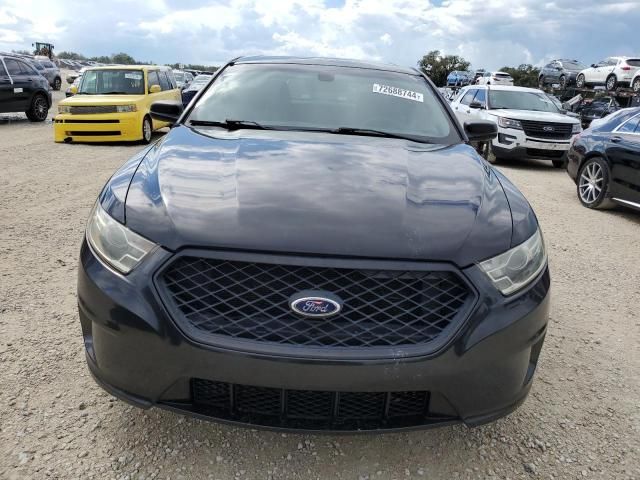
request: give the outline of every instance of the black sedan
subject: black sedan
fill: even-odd
[[[470,141],[488,141],[496,135],[495,123],[478,121],[459,124],[431,81],[416,69],[333,59],[255,57],[236,60],[222,68],[184,113],[180,102],[156,102],[151,109],[152,117],[174,123],[170,133],[123,165],[106,184],[90,216],[79,265],[78,302],[87,362],[95,378],[109,392],[142,408],[156,406],[209,419],[274,428],[318,430],[384,430],[434,426],[460,422],[475,426],[511,412],[527,397],[547,328],[550,285],[544,242],[533,210],[515,186],[477,154]]]
[[[618,204],[640,209],[640,108],[630,108],[621,110],[582,133],[576,138],[568,154],[567,170],[571,178],[576,182],[578,198],[583,205],[589,208],[600,209],[610,208]]]
[[[612,113],[620,109],[620,106],[614,97],[605,96],[596,98],[592,101],[581,106],[577,111],[580,115],[581,121],[583,128],[587,128],[593,120],[603,118]]]
[[[183,106],[186,107],[199,91],[203,89],[207,85],[211,79],[213,75],[209,74],[201,74],[196,76],[189,86],[182,90],[181,94]]]

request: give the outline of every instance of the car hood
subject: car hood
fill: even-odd
[[[547,112],[508,109],[493,109],[488,111],[489,115],[504,117],[519,120],[524,120],[539,121],[561,123],[578,123],[575,118],[573,118],[561,113]]]
[[[59,102],[59,105],[70,106],[90,106],[113,105],[123,105],[136,103],[144,99],[144,94],[136,95],[81,95],[77,94]]]
[[[315,133],[244,130],[231,132],[208,128],[197,130],[179,125],[149,151],[133,177],[126,197],[125,218],[128,227],[168,249],[196,247],[359,257],[446,261],[465,266],[505,251],[510,247],[512,236],[512,218],[507,198],[495,173],[468,145],[445,146],[421,144],[395,139]]]

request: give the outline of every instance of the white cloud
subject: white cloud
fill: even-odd
[[[640,11],[637,0],[608,1],[582,0],[578,9],[574,0],[447,0],[347,0],[339,6],[327,6],[327,0],[152,0],[141,2],[134,0],[112,0],[97,7],[95,3],[81,0],[0,0],[0,49],[29,48],[33,41],[50,41],[56,45],[56,50],[75,50],[92,56],[125,51],[137,58],[165,62],[219,63],[238,55],[263,53],[268,54],[323,55],[375,59],[413,66],[419,58],[430,50],[462,55],[476,67],[495,68],[523,63],[538,64],[557,56],[575,58],[591,63],[611,54],[636,54],[636,25],[640,24]],[[609,26],[593,35],[585,35],[585,26],[593,24],[593,12],[597,12],[598,24]]]

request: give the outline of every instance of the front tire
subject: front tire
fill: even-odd
[[[585,162],[581,168],[578,175],[577,191],[578,197],[583,206],[593,209],[608,209],[616,205],[608,196],[610,177],[609,169],[607,164],[602,157],[593,157]]]
[[[611,76],[607,77],[606,84],[606,90],[610,91],[614,91],[617,85],[617,80],[615,76],[616,75],[609,75]]]
[[[563,89],[565,89],[567,85],[567,80],[565,75],[561,75],[559,79],[560,88]]]
[[[636,93],[640,92],[640,76],[639,76],[635,78],[632,84],[632,88],[635,93]]]
[[[586,84],[585,77],[583,74],[579,74],[576,80],[576,87],[579,88],[585,88]]]
[[[49,108],[47,99],[41,94],[36,94],[33,98],[31,104],[29,108],[25,113],[28,119],[33,122],[42,122],[46,120],[48,113]]]
[[[495,154],[492,147],[492,141],[482,143],[479,147],[479,152],[482,157],[488,162],[494,165],[500,163],[500,160]]]
[[[149,116],[145,116],[143,120],[142,127],[142,136],[141,143],[145,144],[149,144],[151,141],[153,129],[152,128],[152,124],[151,120]]]

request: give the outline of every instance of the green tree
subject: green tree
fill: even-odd
[[[61,51],[63,52],[58,53],[57,56],[58,58],[78,61],[81,60],[85,60],[87,59],[84,55],[73,52]]]
[[[517,68],[504,66],[500,71],[510,74],[514,80],[514,85],[525,87],[537,87],[540,70],[530,64],[520,64]]]
[[[452,71],[456,70],[461,71],[465,71],[469,69],[470,63],[462,57],[457,55],[442,55],[439,50],[434,50],[429,52],[418,61],[418,65],[421,70],[430,77],[435,84],[440,87],[445,86],[447,75]]]

